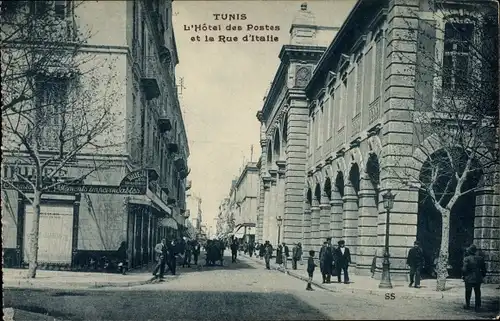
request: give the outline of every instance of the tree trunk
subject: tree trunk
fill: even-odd
[[[38,261],[39,230],[40,216],[40,211],[41,191],[35,190],[32,206],[33,208],[33,214],[32,229],[28,236],[28,240],[29,244],[28,249],[28,261],[29,265],[27,278],[35,278],[37,269]]]
[[[448,268],[449,246],[449,239],[450,217],[450,211],[446,208],[441,208],[442,223],[442,227],[441,242],[436,274],[437,274],[437,280],[436,291],[445,291],[446,284],[446,280],[448,275]]]

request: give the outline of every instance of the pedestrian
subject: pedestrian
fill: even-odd
[[[186,243],[184,260],[183,262],[183,266],[184,268],[187,264],[188,267],[191,267],[191,263],[192,247],[193,249],[192,243],[191,241],[187,241]]]
[[[167,258],[166,262],[169,269],[173,275],[177,274],[176,273],[176,267],[177,263],[176,260],[177,248],[177,244],[175,240],[170,241],[172,242],[167,242]]]
[[[314,256],[315,252],[314,250],[310,250],[309,253],[308,264],[307,268],[308,276],[308,281],[307,285],[306,290],[312,291],[313,289],[311,285],[312,284],[313,276],[316,265],[314,261]]]
[[[282,254],[283,252],[283,248],[281,244],[278,244],[277,248],[276,249],[276,263],[281,269],[282,263],[283,265],[283,258]]]
[[[249,253],[249,256],[252,257],[255,249],[255,245],[252,241],[251,243],[250,241],[248,249]]]
[[[271,243],[270,245],[269,241],[266,241],[265,244],[265,255],[264,255],[266,266],[267,269],[270,270],[270,259],[273,253],[273,249]]]
[[[287,263],[289,255],[289,249],[287,245],[286,245],[284,241],[282,244],[283,250],[282,254],[283,258],[283,265],[285,272],[287,269]]]
[[[154,250],[156,254],[156,260],[157,262],[153,270],[153,276],[158,277],[156,278],[163,279],[164,277],[164,273],[166,257],[167,252],[166,241],[165,239],[162,239],[161,242],[156,245]]]
[[[259,246],[259,256],[261,260],[264,258],[266,250],[266,245],[262,243]]]
[[[472,293],[472,289],[474,289],[475,303],[475,310],[479,312],[481,305],[481,292],[480,288],[487,271],[486,272],[486,267],[485,262],[483,257],[477,253],[477,249],[475,245],[471,245],[467,250],[467,254],[463,261],[463,265],[462,269],[463,277],[465,284],[465,299],[466,303],[464,307],[466,309],[470,309],[470,302]]]
[[[320,271],[322,275],[322,282],[323,284],[326,283],[326,272],[324,262],[325,262],[324,257],[327,247],[327,242],[325,241],[322,246],[320,250],[319,256],[320,270]]]
[[[341,283],[341,273],[343,270],[344,276],[344,283],[347,284],[349,283],[348,267],[351,262],[351,257],[350,253],[349,248],[345,247],[345,241],[341,239],[338,243],[338,248],[336,249],[335,258],[337,270],[337,275],[338,283]]]
[[[420,247],[418,241],[414,241],[414,247],[409,250],[407,258],[406,263],[410,268],[410,280],[409,287],[412,287],[414,283],[414,288],[420,288],[421,271],[424,265],[424,255],[423,251]]]
[[[196,240],[194,241],[193,252],[193,256],[194,264],[197,265],[198,265],[198,258],[200,254],[201,250],[201,246],[199,242]]]
[[[300,242],[293,247],[292,252],[292,268],[293,270],[297,270],[297,262],[301,260],[302,253],[301,244]]]
[[[333,267],[334,259],[334,249],[331,243],[331,237],[326,238],[326,246],[325,251],[323,257],[323,262],[325,278],[326,283],[331,283],[332,267]]]
[[[232,262],[235,263],[237,258],[237,254],[238,252],[239,246],[236,240],[237,239],[234,239],[231,245],[232,258]]]

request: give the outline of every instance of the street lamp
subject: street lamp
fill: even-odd
[[[282,222],[283,220],[281,216],[279,216],[275,219],[277,220],[278,230],[278,240],[277,245],[281,244],[280,243],[280,233]]]
[[[390,188],[383,196],[383,201],[384,207],[387,211],[386,216],[386,222],[385,243],[385,247],[383,263],[382,274],[381,281],[378,288],[391,288],[393,287],[391,282],[390,273],[389,250],[389,223],[390,211],[393,207],[395,195],[391,193]]]

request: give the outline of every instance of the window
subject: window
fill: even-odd
[[[23,1],[15,0],[4,0],[2,1],[1,2],[1,13],[2,17],[11,17],[17,13],[21,9],[22,5],[24,5]]]
[[[457,94],[464,92],[467,88],[468,80],[471,71],[470,60],[470,45],[473,35],[473,25],[464,23],[446,23],[445,27],[444,44],[443,69],[443,75],[442,84],[443,90]]]
[[[56,0],[52,1],[46,0],[39,0],[30,2],[30,9],[32,14],[39,17],[51,14],[60,19],[64,19],[71,15],[72,9],[72,1],[68,0]]]
[[[316,148],[318,148],[321,146],[322,136],[322,129],[321,131],[322,126],[321,125],[323,117],[323,103],[321,103],[317,112],[318,117],[317,122],[316,129],[317,133],[317,137]]]
[[[165,29],[167,30],[169,29],[170,15],[170,11],[169,7],[167,7],[165,13]]]
[[[376,51],[375,56],[375,60],[374,85],[373,89],[374,91],[373,100],[375,100],[380,97],[381,86],[382,82],[382,77],[383,55],[383,51],[382,38],[383,37],[379,36],[376,41],[375,48]]]
[[[366,57],[364,65],[365,70],[364,75],[365,75],[364,79],[363,90],[363,100],[365,107],[372,99],[372,89],[371,91],[372,85],[372,79],[373,75],[372,71],[373,61],[373,50],[369,49],[365,57]]]
[[[40,127],[41,132],[40,143],[44,148],[53,149],[58,149],[61,141],[60,136],[60,132],[66,130],[67,124],[70,120],[71,114],[67,109],[68,103],[69,79],[65,78],[55,78],[49,79],[40,77],[36,83],[36,89],[37,93],[36,98],[36,126]]]
[[[344,111],[347,107],[348,91],[348,85],[347,74],[345,74],[342,79],[341,90],[341,98],[339,112],[339,130],[343,128],[345,123]]]
[[[133,15],[132,19],[133,23],[133,40],[138,39],[138,3],[137,5],[138,0],[133,0]]]
[[[328,102],[328,113],[326,123],[327,123],[326,128],[327,126],[327,139],[331,138],[332,134],[332,125],[333,119],[332,121],[333,109],[333,103],[334,97],[333,92],[332,92],[329,97]]]
[[[363,71],[363,60],[364,59],[360,58],[357,65],[356,70],[356,101],[354,111],[354,116],[361,112],[362,98],[362,91]]]

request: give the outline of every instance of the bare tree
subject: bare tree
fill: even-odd
[[[65,185],[81,183],[92,174],[109,166],[108,162],[96,158],[100,154],[116,150],[125,143],[115,133],[123,116],[115,104],[121,95],[119,82],[113,69],[113,59],[109,56],[90,54],[82,51],[92,34],[89,30],[84,34],[78,32],[74,11],[82,2],[64,1],[2,1],[1,53],[2,99],[2,134],[3,166],[12,169],[11,177],[2,176],[2,185],[6,188],[17,190],[33,208],[32,228],[28,236],[28,278],[35,278],[38,264],[38,253],[41,198],[43,194]],[[87,155],[85,162],[79,157],[83,154]]]
[[[392,172],[398,180],[420,190],[440,214],[442,223],[441,228],[441,239],[436,270],[438,291],[445,290],[449,259],[450,215],[458,200],[465,195],[473,193],[483,186],[493,186],[494,177],[498,171],[498,71],[498,6],[461,2],[458,6],[463,10],[457,10],[457,3],[451,4],[445,1],[429,1],[428,10],[433,14],[418,18],[417,12],[413,13],[413,19],[407,19],[409,32],[401,35],[401,39],[417,45],[417,54],[398,53],[398,59],[407,62],[409,66],[403,73],[414,73],[416,77],[405,79],[414,85],[415,105],[412,111],[414,130],[414,149],[419,148],[414,159],[401,158],[397,167]]]

